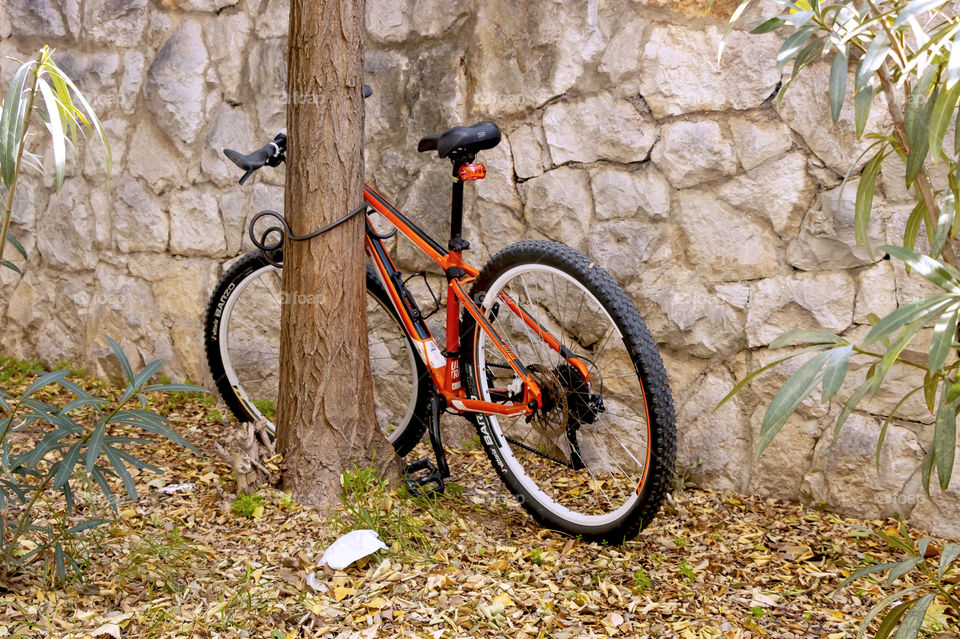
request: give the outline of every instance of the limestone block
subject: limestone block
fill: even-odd
[[[110,146],[111,168],[111,175],[116,175],[119,168],[125,166],[129,125],[126,119],[118,118],[112,118],[102,122],[106,138]],[[91,179],[107,177],[107,152],[105,147],[101,142],[97,133],[90,133],[80,146],[84,176]]]
[[[208,63],[208,55],[203,42],[201,25],[196,21],[188,20],[168,39],[149,66],[144,92],[147,104],[157,123],[170,139],[183,151],[195,141],[204,123],[204,104],[205,88],[204,73]]]
[[[825,165],[840,175],[845,175],[863,151],[873,141],[865,137],[859,140],[855,134],[853,106],[853,94],[854,80],[852,75],[848,78],[846,99],[838,122],[834,124],[831,117],[828,97],[830,67],[829,63],[819,63],[805,68],[791,84],[782,104],[780,114],[784,121],[795,131]],[[875,98],[865,131],[869,132],[888,129],[885,101],[881,95]],[[870,157],[866,157],[858,162],[861,166]]]
[[[227,101],[234,102],[239,101],[239,93],[242,80],[244,57],[241,53],[247,50],[251,25],[246,13],[238,12],[219,15],[215,18],[206,22],[204,26],[204,37],[210,56],[211,65],[216,71],[219,80],[218,87]],[[285,29],[289,19],[282,21]]]
[[[746,325],[746,335],[749,347],[754,347],[768,344],[781,334],[793,328],[821,328],[838,333],[847,329],[852,322],[855,291],[854,279],[847,272],[825,272],[819,273],[782,275],[760,280],[752,285]]]
[[[625,163],[644,161],[656,140],[656,128],[653,122],[641,115],[631,103],[623,99],[618,99],[609,94],[600,94],[577,101],[561,101],[544,108],[543,125],[553,163],[559,165],[569,162],[590,162],[602,159]]]
[[[773,440],[761,454],[753,460],[750,474],[749,491],[755,493],[781,499],[799,500],[803,479],[811,467],[815,448],[822,434],[828,429],[829,418],[805,419],[798,415],[790,417]],[[767,408],[767,404],[757,407],[751,415],[749,423],[752,434],[751,454],[755,454],[760,441],[761,426]]]
[[[132,277],[122,270],[101,262],[96,268],[94,298],[98,303],[92,306],[87,328],[87,342],[90,354],[89,359],[97,375],[105,376],[121,374],[115,359],[101,335],[109,335],[119,343],[136,369],[155,359],[172,360],[173,352],[169,334],[163,320],[163,314],[157,305],[148,282]]]
[[[621,285],[637,276],[643,267],[644,263],[652,257],[658,243],[662,241],[661,233],[656,226],[635,219],[601,222],[590,229],[589,256],[613,276]]]
[[[219,214],[219,208],[216,198],[212,195],[193,190],[174,192],[170,198],[170,250],[174,255],[220,257],[226,256],[226,243],[223,226]]]
[[[688,253],[693,265],[709,281],[732,281],[768,277],[777,273],[779,269],[776,250],[778,243],[775,235],[767,226],[731,209],[708,192],[693,189],[677,193],[679,205],[681,228],[689,240]]]
[[[769,219],[778,236],[785,241],[795,238],[800,228],[803,215],[812,203],[817,192],[816,185],[807,173],[805,155],[797,152],[762,164],[747,173],[728,182],[718,189],[718,195],[725,201],[738,209],[751,212]]]
[[[757,36],[735,31],[728,38],[719,68],[717,64],[717,52],[721,37],[720,31],[713,25],[704,28],[661,25],[652,28],[640,61],[641,75],[640,90],[656,118],[702,111],[740,110],[758,107],[772,94],[781,76],[776,64],[776,53],[779,47],[778,37],[773,34]]]
[[[593,204],[588,175],[586,171],[565,167],[561,167],[522,183],[521,188],[525,204],[524,209],[524,217],[530,226],[551,239],[569,244],[575,247],[582,246],[585,242],[593,213]]]
[[[621,96],[635,95],[639,92],[642,74],[642,64],[641,60],[643,53],[642,46],[646,24],[640,20],[624,20],[617,25],[617,30],[607,44],[598,66],[599,71],[608,75],[614,91]]]
[[[464,3],[450,2],[446,0],[415,0],[410,21],[413,32],[422,37],[452,37],[451,31],[473,13],[473,9],[470,3]]]
[[[184,11],[193,11],[215,13],[227,7],[233,6],[238,4],[239,0],[176,0],[176,4],[178,8]]]
[[[224,226],[227,255],[235,255],[240,252],[245,242],[249,243],[247,236],[246,222],[253,214],[251,194],[247,189],[228,189],[218,194],[220,215]]]
[[[198,330],[203,319],[207,303],[215,281],[216,264],[210,260],[198,259],[168,259],[165,265],[163,277],[152,282],[152,289],[155,299],[165,315],[177,323],[186,323],[196,325]]]
[[[649,328],[657,341],[683,351],[686,355],[705,358],[732,353],[742,345],[743,318],[711,293],[696,273],[681,266],[668,262],[660,266],[642,269],[638,281],[627,286],[627,291],[636,302]]]
[[[34,36],[48,39],[52,37],[62,37],[68,34],[65,24],[56,2],[52,0],[7,0],[6,7],[6,13],[18,37],[27,37]]]
[[[512,164],[511,143],[504,135],[499,145],[482,153],[479,159],[485,166],[487,171],[486,178],[472,183],[478,197],[489,202],[501,205],[511,210],[520,211],[520,202],[514,180],[514,172]]]
[[[142,38],[148,19],[148,0],[86,0],[84,4],[83,37],[90,40],[113,47],[135,48],[143,45]]]
[[[513,131],[510,135],[514,166],[514,170],[518,178],[525,179],[537,176],[543,173],[544,166],[545,139],[541,128],[532,124],[524,124]]]
[[[289,20],[289,0],[267,0],[267,3],[263,10],[262,14],[254,20],[256,28],[257,37],[261,39],[286,38],[288,34]]]
[[[110,227],[109,214],[105,207],[100,207],[92,197],[95,193],[88,190],[82,179],[74,178],[65,180],[59,196],[51,197],[49,204],[38,223],[44,230],[38,237],[38,248],[45,264],[56,269],[72,271],[90,270],[96,266],[98,259],[97,250],[106,248],[109,240]]]
[[[123,72],[119,87],[119,99],[121,107],[126,114],[132,114],[135,109],[140,92],[143,85],[145,70],[145,57],[138,51],[126,51],[123,57]]]
[[[680,408],[677,418],[678,442],[678,467],[688,469],[692,478],[700,484],[722,490],[743,491],[748,480],[751,463],[750,435],[743,413],[740,398],[735,397],[714,413],[714,408],[735,383],[728,370],[714,367],[698,383],[686,402]]]
[[[867,315],[872,312],[881,318],[897,309],[896,285],[893,268],[890,261],[884,260],[872,266],[863,269],[857,275],[857,293],[855,305],[854,322],[861,324],[868,324]]]
[[[880,473],[875,466],[875,453],[880,424],[876,418],[855,412],[848,418],[835,443],[832,430],[823,435],[817,445],[813,455],[812,474],[819,474],[819,478],[805,481],[805,497],[813,502],[823,501],[830,507],[852,515],[871,519],[891,515],[895,509],[903,515],[907,515],[896,502],[887,501],[889,497],[901,493],[910,478],[920,466],[924,453],[914,433],[894,423],[888,428],[880,459]]]
[[[81,53],[74,51],[58,51],[55,59],[58,65],[73,81],[101,119],[105,113],[120,105],[118,89],[120,79],[121,57],[115,52],[99,53]]]
[[[797,239],[788,245],[787,260],[794,267],[803,270],[848,269],[867,265],[879,260],[882,256],[875,247],[884,243],[885,212],[879,205],[873,212],[867,231],[868,239],[874,248],[872,257],[865,248],[857,245],[854,222],[854,205],[859,179],[848,181],[841,191],[840,187],[821,193],[804,219]]]
[[[213,122],[206,134],[200,159],[202,171],[219,187],[235,187],[243,172],[222,153],[225,148],[232,148],[245,153],[263,145],[257,139],[253,124],[247,112],[238,107],[233,107],[223,102],[219,107]],[[273,169],[267,169],[265,173]]]
[[[671,210],[672,189],[666,179],[654,166],[647,164],[638,169],[629,171],[606,166],[591,171],[591,184],[598,220],[610,220],[635,217],[641,215],[654,219],[665,219]]]
[[[273,39],[260,42],[250,48],[247,62],[250,86],[257,87],[255,94],[256,111],[261,133],[272,137],[285,127],[287,97],[286,93],[286,59],[287,49],[285,39]],[[307,99],[307,96],[300,96],[300,99]]]
[[[760,166],[766,161],[781,155],[793,147],[793,141],[790,129],[780,121],[772,120],[750,120],[743,118],[733,118],[729,122],[737,155],[743,168],[748,171]]]
[[[162,252],[166,250],[169,233],[169,223],[167,215],[161,208],[155,197],[144,188],[138,180],[125,175],[115,182],[113,204],[111,208],[113,225],[113,240],[116,250],[125,253],[148,251]]]
[[[137,127],[132,136],[127,156],[127,168],[132,176],[143,178],[155,193],[159,194],[171,187],[183,187],[188,180],[182,154],[176,150],[167,138],[148,120],[143,120]]]
[[[678,121],[664,126],[661,131],[661,138],[654,148],[652,154],[652,160],[676,188],[685,188],[716,180],[722,177],[734,175],[737,171],[737,161],[733,143],[725,136],[718,122],[711,120]]]
[[[464,227],[466,236],[471,243],[469,258],[470,262],[479,265],[485,264],[493,254],[510,244],[518,241],[523,237],[524,225],[519,216],[519,211],[478,199],[465,215]]]
[[[476,28],[468,55],[472,62],[465,71],[474,85],[473,104],[476,111],[494,119],[500,119],[538,106],[570,89],[585,73],[585,69],[597,59],[603,50],[605,42],[597,20],[597,5],[588,5],[585,12],[582,4],[556,1],[527,5],[523,11],[518,11],[516,4],[505,0],[483,2],[477,7]],[[503,55],[503,51],[512,51],[513,55]]]
[[[367,32],[375,41],[387,43],[401,42],[408,36],[411,30],[412,0],[401,2],[386,0],[371,0],[365,4]]]

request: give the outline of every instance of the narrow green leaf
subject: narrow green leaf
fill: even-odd
[[[949,351],[957,330],[958,313],[960,315],[960,305],[955,304],[944,309],[944,314],[939,317],[935,326],[928,357],[928,369],[932,372],[940,370]]]
[[[888,562],[890,563],[875,564],[858,569],[848,577],[837,587],[836,591],[840,590],[854,581],[871,574],[891,569],[896,566],[899,562]]]
[[[28,258],[27,254],[22,244],[12,236],[8,234],[7,239],[24,259]]]
[[[831,111],[831,116],[834,123],[838,122],[845,96],[847,82],[848,64],[848,59],[844,51],[838,51],[834,58],[831,68],[829,87],[829,96]]]
[[[910,557],[902,561],[897,563],[890,569],[890,573],[888,574],[887,585],[892,586],[895,581],[914,568],[923,561],[922,555],[921,557]]]
[[[793,358],[808,352],[820,351],[828,347],[828,345],[816,345],[801,349],[791,354],[770,363],[748,374],[738,383],[734,387],[713,409],[712,413],[718,410],[718,409],[751,381],[764,372],[769,369]]]
[[[68,451],[60,461],[60,467],[54,479],[53,486],[54,490],[60,489],[70,478],[76,465],[82,446],[82,442],[76,442]]]
[[[94,519],[82,522],[67,529],[68,534],[76,534],[102,525],[109,522],[111,520],[103,519]]]
[[[838,438],[840,430],[847,419],[870,388],[871,384],[870,374],[868,370],[867,379],[851,394],[841,411],[834,426],[834,442]]]
[[[8,260],[3,260],[0,262],[0,266],[5,267],[15,272],[19,275],[23,275],[22,270],[13,263]]]
[[[912,147],[908,156],[906,164],[906,185],[909,187],[914,183],[925,162],[929,149],[927,136],[921,136],[916,145]]]
[[[938,384],[938,380],[936,376],[931,374],[929,370],[925,373],[924,380],[924,384],[923,388],[924,392],[925,403],[929,411],[933,413],[935,406],[936,396],[936,392]],[[946,379],[944,383],[948,383]]]
[[[894,28],[898,28],[904,25],[912,18],[932,10],[946,3],[949,0],[915,0],[907,5],[898,13],[893,25]]]
[[[785,40],[778,53],[776,58],[777,66],[781,69],[791,60],[799,54],[813,34],[816,28],[809,26],[804,26],[796,31]]]
[[[857,243],[865,248],[871,257],[872,251],[867,233],[872,207],[877,177],[880,165],[885,155],[881,152],[874,156],[865,166],[858,186],[855,205],[855,233]]]
[[[854,102],[855,130],[858,138],[863,135],[872,105],[873,99],[873,87],[869,84],[863,88],[856,91]]]
[[[129,381],[132,383],[134,380],[134,375],[128,359],[120,346],[108,335],[104,335],[120,364]]]
[[[879,248],[893,257],[901,260],[931,282],[943,289],[955,293],[960,293],[960,273],[952,266],[938,259],[896,246],[884,245]]]
[[[30,61],[21,65],[16,72],[9,87],[0,116],[0,170],[2,174],[3,184],[10,190],[14,178],[16,161],[23,124],[23,113],[25,109],[24,93],[26,78],[35,62]]]
[[[785,382],[773,399],[767,409],[760,430],[761,435],[757,455],[762,453],[799,405],[804,398],[809,395],[820,379],[820,372],[829,356],[829,352],[823,352],[815,355],[802,365],[792,377]]]
[[[856,639],[862,639],[871,621],[884,609],[896,600],[901,599],[904,595],[924,587],[919,585],[917,586],[912,586],[889,595],[876,604],[868,613],[860,625]]]
[[[936,454],[936,437],[930,442],[930,443],[921,466],[921,479],[922,485],[927,496],[930,497],[929,487],[930,479],[935,462]]]
[[[904,616],[896,633],[895,639],[915,639],[918,635],[928,607],[936,596],[936,593],[928,593],[917,600]]]
[[[956,415],[957,409],[956,404],[947,403],[944,398],[940,404],[935,421],[934,444],[936,451],[934,460],[936,465],[939,482],[942,490],[946,490],[950,481],[954,462],[956,443]]]
[[[104,473],[104,469],[97,465],[92,471],[91,474],[101,490],[107,502],[111,507],[115,514],[119,516],[119,508],[116,498]]]
[[[776,17],[772,17],[762,23],[750,31],[751,34],[765,34],[776,30],[783,26],[785,22],[782,18]]]
[[[138,501],[138,494],[135,483],[133,479],[116,449],[108,445],[104,445],[102,449],[106,455],[113,469],[122,480],[124,488],[131,500]]]
[[[874,635],[874,639],[886,639],[910,607],[914,604],[916,600],[911,600],[902,603],[894,607],[884,618],[878,627],[877,633]]]
[[[960,396],[960,379],[956,380],[958,381],[953,382],[949,389],[947,390],[946,399],[947,403],[952,403],[957,400]],[[944,382],[945,384],[949,383],[949,379],[945,379]]]
[[[146,393],[155,392],[193,392],[205,394],[209,394],[209,391],[201,387],[190,384],[158,384],[154,385],[147,385],[142,388],[142,392]]]
[[[64,551],[60,542],[57,542],[54,547],[56,575],[60,583],[64,583],[66,580],[66,571],[64,557]]]
[[[954,543],[947,543],[941,553],[941,558],[938,570],[938,580],[942,580],[943,576],[950,565],[960,554],[960,544]]]
[[[60,108],[51,88],[41,77],[37,82],[38,87],[45,104],[49,118],[47,125],[51,135],[55,169],[55,192],[59,193],[64,179],[66,156],[66,140],[60,115]]]
[[[930,95],[931,86],[939,73],[939,67],[931,64],[925,71],[908,96],[904,118],[905,122],[905,131],[908,144],[912,147],[916,145],[922,136],[928,136],[928,121],[924,116],[929,114],[940,94]]]
[[[865,53],[858,66],[855,79],[855,88],[858,93],[868,87],[871,78],[874,73],[880,69],[891,49],[890,42],[886,34],[881,31],[874,39]]]
[[[829,360],[824,371],[822,389],[821,402],[826,403],[834,396],[841,386],[846,376],[852,351],[852,345],[848,345],[830,350]]]
[[[97,425],[89,441],[86,458],[86,470],[88,474],[91,473],[99,457],[103,445],[106,432],[106,421],[101,420]]]
[[[953,192],[949,192],[941,198],[936,232],[932,242],[929,254],[933,257],[939,256],[946,242],[950,235],[952,228],[957,224],[956,205],[956,200]]]
[[[911,251],[915,250],[917,236],[919,232],[920,226],[925,220],[926,209],[924,201],[921,197],[914,208],[911,212],[907,222],[904,234],[904,247]]]
[[[815,329],[792,329],[782,334],[773,340],[767,348],[774,350],[788,346],[798,344],[843,344],[847,343],[845,339],[825,330]]]
[[[960,98],[960,82],[951,89],[942,91],[938,95],[930,114],[928,138],[928,148],[935,163],[939,160],[942,154],[943,141],[945,134]]]
[[[904,305],[879,320],[871,329],[863,341],[863,345],[867,346],[895,332],[905,325],[914,321],[925,314],[936,309],[941,309],[956,301],[954,296],[946,294],[926,297]]]
[[[69,370],[60,369],[43,374],[28,386],[21,395],[21,400],[28,398],[39,389],[56,382],[70,374]]]
[[[156,360],[146,365],[140,372],[138,372],[127,386],[124,393],[119,400],[120,405],[125,403],[136,394],[145,383],[159,371],[163,364],[163,360]]]

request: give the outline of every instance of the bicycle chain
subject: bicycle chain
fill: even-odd
[[[576,468],[571,464],[563,460],[554,457],[533,448],[508,436],[504,436],[504,439],[508,442],[537,455],[566,467],[576,470]]]

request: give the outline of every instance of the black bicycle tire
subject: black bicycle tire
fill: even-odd
[[[594,541],[620,543],[634,537],[651,522],[659,511],[671,484],[676,456],[676,430],[674,406],[665,369],[653,338],[632,301],[610,275],[586,256],[561,243],[541,240],[530,240],[508,246],[492,257],[479,273],[471,290],[472,299],[479,300],[490,285],[507,269],[532,263],[548,265],[563,271],[584,285],[607,311],[622,333],[647,398],[651,433],[651,466],[635,506],[616,520],[603,527],[588,527],[558,518],[529,495],[504,462],[490,432],[484,432],[490,425],[484,415],[470,415],[482,443],[498,475],[511,493],[540,524]],[[461,367],[468,394],[473,398],[479,398],[479,385],[474,364],[478,326],[472,316],[465,312],[461,325]]]
[[[217,390],[228,408],[241,423],[251,421],[254,417],[229,384],[219,346],[220,311],[224,308],[230,295],[246,277],[271,264],[259,251],[251,251],[236,261],[218,281],[210,298],[205,316],[204,329],[204,344],[208,366]],[[417,369],[417,379],[420,380],[415,407],[408,424],[399,426],[404,431],[393,441],[394,448],[398,455],[405,456],[417,445],[426,430],[430,395],[428,384],[433,384],[420,358],[415,358]],[[371,266],[366,265],[366,284],[368,294],[374,295],[399,323],[399,318],[389,299],[388,295]],[[283,262],[281,256],[277,262]]]

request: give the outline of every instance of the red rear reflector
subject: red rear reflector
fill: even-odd
[[[474,164],[470,164],[462,165],[459,169],[459,178],[463,181],[477,180],[485,178],[486,174],[485,166],[481,163],[476,163]]]

